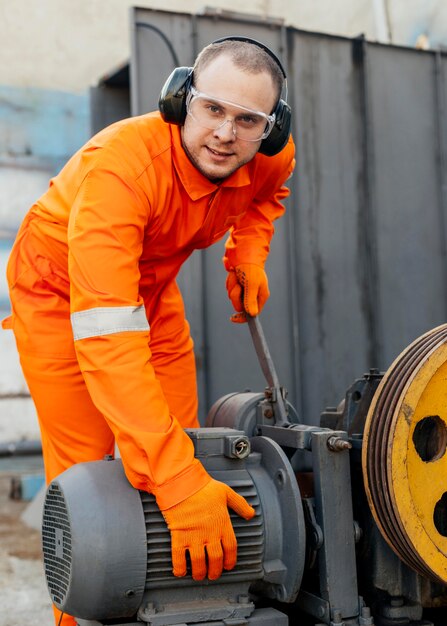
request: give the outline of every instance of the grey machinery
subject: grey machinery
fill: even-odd
[[[64,612],[76,616],[79,626],[119,625],[184,626],[276,626],[322,624],[333,626],[389,626],[447,624],[447,562],[444,543],[447,537],[447,518],[444,498],[425,498],[432,519],[427,521],[427,509],[418,514],[418,486],[411,474],[419,461],[436,483],[447,444],[447,426],[442,416],[444,399],[433,393],[445,379],[444,365],[447,361],[447,325],[434,329],[410,345],[384,375],[374,370],[354,382],[339,406],[322,413],[319,427],[302,424],[278,380],[258,318],[252,318],[249,324],[257,354],[268,385],[263,393],[234,393],[221,398],[211,408],[205,428],[188,430],[197,455],[212,476],[224,482],[245,497],[257,512],[250,522],[231,514],[238,543],[238,563],[234,570],[224,573],[219,580],[196,583],[190,576],[175,578],[171,573],[170,534],[152,496],[130,487],[119,459],[80,464],[70,468],[49,485],[45,499],[43,521],[43,547],[46,578],[52,601]],[[427,611],[437,607],[434,618],[426,619]],[[396,467],[407,471],[396,477]]]

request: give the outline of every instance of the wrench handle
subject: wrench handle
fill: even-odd
[[[251,316],[246,313],[249,328],[255,349],[260,365],[269,387],[279,387],[279,381],[263,330],[258,316]]]
[[[277,422],[288,422],[288,418],[285,404],[278,376],[270,353],[260,320],[258,316],[251,316],[247,314],[247,320],[254,346],[260,365],[269,387],[276,392],[276,403],[278,410]]]

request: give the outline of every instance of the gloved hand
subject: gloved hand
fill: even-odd
[[[230,570],[235,567],[237,556],[237,542],[229,516],[228,507],[246,519],[251,519],[255,514],[255,510],[247,503],[245,499],[225,484],[212,479],[202,489],[178,504],[163,511],[162,512],[171,533],[171,539],[173,574],[178,577],[185,576],[187,570],[186,561],[186,551],[189,551],[192,568],[192,576],[194,580],[199,581],[204,579],[207,573],[207,561],[208,563],[208,579],[214,580],[220,577],[223,569]]]
[[[247,263],[236,266],[234,270],[230,270],[227,277],[226,286],[229,297],[237,313],[231,316],[231,321],[238,323],[242,323],[246,322],[246,313],[252,316],[256,316],[261,312],[264,305],[270,295],[267,276],[263,268],[255,264]]]

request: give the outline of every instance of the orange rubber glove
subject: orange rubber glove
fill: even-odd
[[[252,316],[256,316],[261,312],[264,305],[270,295],[267,276],[263,268],[255,264],[247,263],[236,266],[234,270],[230,270],[227,277],[226,286],[229,297],[237,313],[231,316],[231,321],[238,323],[242,323],[246,322],[246,313]]]
[[[199,491],[178,504],[162,512],[171,533],[171,543],[173,570],[174,575],[180,577],[185,576],[187,571],[186,556],[186,551],[189,551],[192,569],[192,578],[198,582],[206,577],[208,564],[208,577],[211,581],[219,578],[223,570],[230,570],[234,568],[237,558],[237,542],[228,511],[228,506],[245,519],[251,519],[255,514],[255,510],[238,494],[224,483],[212,479]]]

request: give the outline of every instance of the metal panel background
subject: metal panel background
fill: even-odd
[[[337,404],[349,384],[367,368],[374,355],[373,335],[369,327],[370,296],[368,282],[364,281],[368,260],[365,242],[366,221],[364,201],[365,167],[363,154],[362,101],[359,95],[359,71],[354,64],[351,41],[295,32],[290,34],[292,44],[290,72],[293,76],[293,91],[291,95],[295,124],[294,135],[297,139],[297,171],[294,177],[292,202],[296,237],[295,262],[298,278],[297,308],[300,333],[301,368],[300,372],[305,421],[316,422],[324,406]]]
[[[123,119],[130,116],[129,90],[124,88],[111,88],[103,86],[99,86],[90,88],[90,110],[91,132],[92,135],[103,128],[119,119]]]
[[[129,64],[126,63],[119,66],[100,79],[97,85],[90,89],[90,125],[92,135],[108,125],[118,120],[130,117],[129,69]]]
[[[445,321],[446,315],[445,215],[440,205],[439,184],[438,131],[435,80],[435,55],[406,49],[369,46],[367,51],[368,89],[370,109],[373,159],[373,206],[377,249],[379,302],[377,312],[380,331],[380,367],[386,366],[394,356],[404,348],[410,339]]]
[[[303,32],[272,23],[222,15],[190,15],[135,8],[133,15],[131,75],[132,110],[135,115],[155,108],[163,81],[177,64],[191,65],[197,52],[210,41],[228,34],[245,34],[265,42],[280,56],[288,71],[289,97],[294,113],[294,135],[297,145],[297,168],[291,181],[287,215],[278,224],[267,266],[272,294],[261,320],[282,383],[288,388],[290,397],[307,423],[318,423],[320,411],[341,401],[348,385],[371,367],[386,368],[401,349],[424,331],[445,320],[446,308],[445,244],[446,184],[445,159],[447,140],[445,118],[446,54],[367,44],[363,39],[350,39]],[[246,388],[261,390],[265,386],[246,327],[230,324],[231,307],[226,295],[222,242],[192,257],[179,277],[196,347],[202,420],[212,402],[224,394]]]
[[[131,38],[132,52],[130,68],[131,80],[131,109],[133,116],[157,109],[159,93],[165,81],[174,68],[180,65],[191,66],[194,60],[195,54],[193,16],[189,14],[166,12],[147,9],[133,8],[131,12]]]

